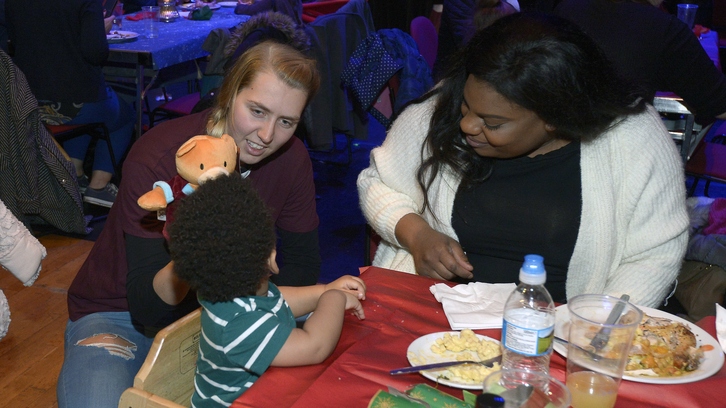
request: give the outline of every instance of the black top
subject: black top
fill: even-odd
[[[565,283],[569,262],[573,252],[578,233],[582,208],[580,166],[580,143],[572,142],[564,147],[549,153],[532,158],[524,157],[496,161],[490,179],[466,189],[460,188],[454,201],[452,224],[461,245],[473,267],[474,280],[494,283],[519,282],[519,271],[526,254],[537,254],[543,256],[547,273],[546,287],[556,302],[566,302]]]
[[[101,66],[108,57],[109,49],[105,34],[101,0],[68,0],[58,1],[36,0],[6,0],[5,7],[8,36],[15,49],[14,62],[25,75],[32,91],[37,99],[61,102],[96,102],[106,97],[106,87]]]
[[[675,17],[651,5],[633,3],[628,1],[614,2],[607,0],[563,0],[556,9],[554,13],[579,25],[603,50],[620,74],[646,89],[651,101],[656,91],[670,91],[681,97],[694,113],[700,116],[713,117],[726,112],[726,78],[709,58],[693,32],[682,22]]]

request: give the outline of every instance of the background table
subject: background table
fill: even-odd
[[[284,407],[365,407],[377,391],[392,386],[402,391],[418,383],[436,385],[419,374],[391,376],[388,371],[409,365],[406,355],[408,345],[417,338],[426,334],[451,330],[442,308],[429,291],[430,286],[441,281],[370,266],[361,276],[368,286],[367,298],[363,303],[366,319],[361,321],[351,315],[346,316],[340,341],[332,355],[321,364],[311,366],[284,368],[272,367],[247,391],[231,407],[261,407],[265,406]],[[620,387],[616,408],[646,407],[724,407],[723,391],[726,387],[726,366],[712,377],[695,383],[664,386],[623,381]],[[551,364],[551,374],[564,382],[566,361],[554,352]],[[709,316],[698,324],[711,334],[715,336],[715,319]],[[475,331],[498,340],[501,336],[501,329]],[[439,385],[439,389],[462,399],[461,390]]]
[[[135,21],[124,19],[122,23],[122,30],[135,32],[141,35],[134,41],[109,44],[110,51],[108,62],[115,66],[128,67],[135,73],[137,120],[137,137],[141,136],[143,105],[143,99],[161,69],[177,64],[193,60],[210,54],[202,49],[202,45],[211,31],[217,28],[232,28],[247,21],[251,16],[234,14],[234,8],[222,8],[214,11],[211,20],[201,21],[191,20],[181,17],[170,23],[159,22],[159,35],[155,38],[147,38],[143,20]],[[153,75],[149,83],[145,85],[144,73],[147,69],[152,71]]]

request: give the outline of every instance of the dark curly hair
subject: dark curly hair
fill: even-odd
[[[424,192],[424,209],[429,207],[428,188],[444,166],[448,166],[460,175],[462,188],[486,180],[491,173],[495,162],[493,158],[481,157],[466,142],[460,130],[461,108],[465,84],[470,75],[487,84],[511,102],[535,113],[546,123],[555,127],[554,137],[570,141],[593,139],[618,123],[619,118],[644,111],[646,107],[642,91],[618,76],[604,54],[593,41],[577,26],[561,18],[544,14],[523,12],[503,17],[488,27],[477,32],[464,49],[460,51],[440,87],[431,93],[439,95],[422,152],[430,151],[432,155],[424,160],[417,173],[418,182]]]
[[[213,303],[231,301],[237,297],[254,295],[259,287],[261,280],[269,274],[268,260],[275,247],[276,239],[272,218],[264,203],[252,186],[251,181],[241,178],[238,173],[209,180],[203,184],[192,194],[182,199],[175,212],[174,222],[168,227],[170,237],[169,246],[175,273],[195,290],[200,298]]]

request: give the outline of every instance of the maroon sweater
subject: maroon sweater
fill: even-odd
[[[74,321],[88,314],[107,311],[114,312],[131,310],[127,298],[127,274],[129,270],[127,259],[125,234],[158,243],[163,241],[162,231],[164,223],[156,219],[156,214],[139,208],[137,201],[139,197],[150,190],[154,182],[161,180],[170,180],[176,175],[175,154],[179,147],[191,137],[205,133],[208,111],[199,113],[159,124],[142,136],[133,146],[123,166],[123,177],[118,196],[110,212],[103,230],[70,287],[68,293],[68,307],[70,319]],[[319,221],[316,209],[312,165],[306,148],[298,138],[293,137],[290,141],[271,156],[252,168],[248,177],[270,210],[278,230],[287,232],[281,239],[284,247],[286,236],[308,237],[312,231],[316,234]],[[150,286],[151,276],[159,270],[151,267],[141,289],[143,296],[156,297],[156,305],[161,301]],[[319,275],[319,250],[315,236],[318,263],[312,262],[311,268],[316,268]],[[302,239],[291,239],[292,246],[301,244]],[[295,253],[295,248],[287,248],[282,252]],[[141,309],[150,307],[146,304]]]

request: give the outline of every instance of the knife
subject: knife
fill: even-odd
[[[482,361],[474,361],[470,360],[462,361],[453,361],[409,367],[392,370],[390,372],[391,375],[396,375],[438,369],[467,364],[479,364],[488,367],[492,367],[494,363],[501,363],[502,356],[501,355]]]

